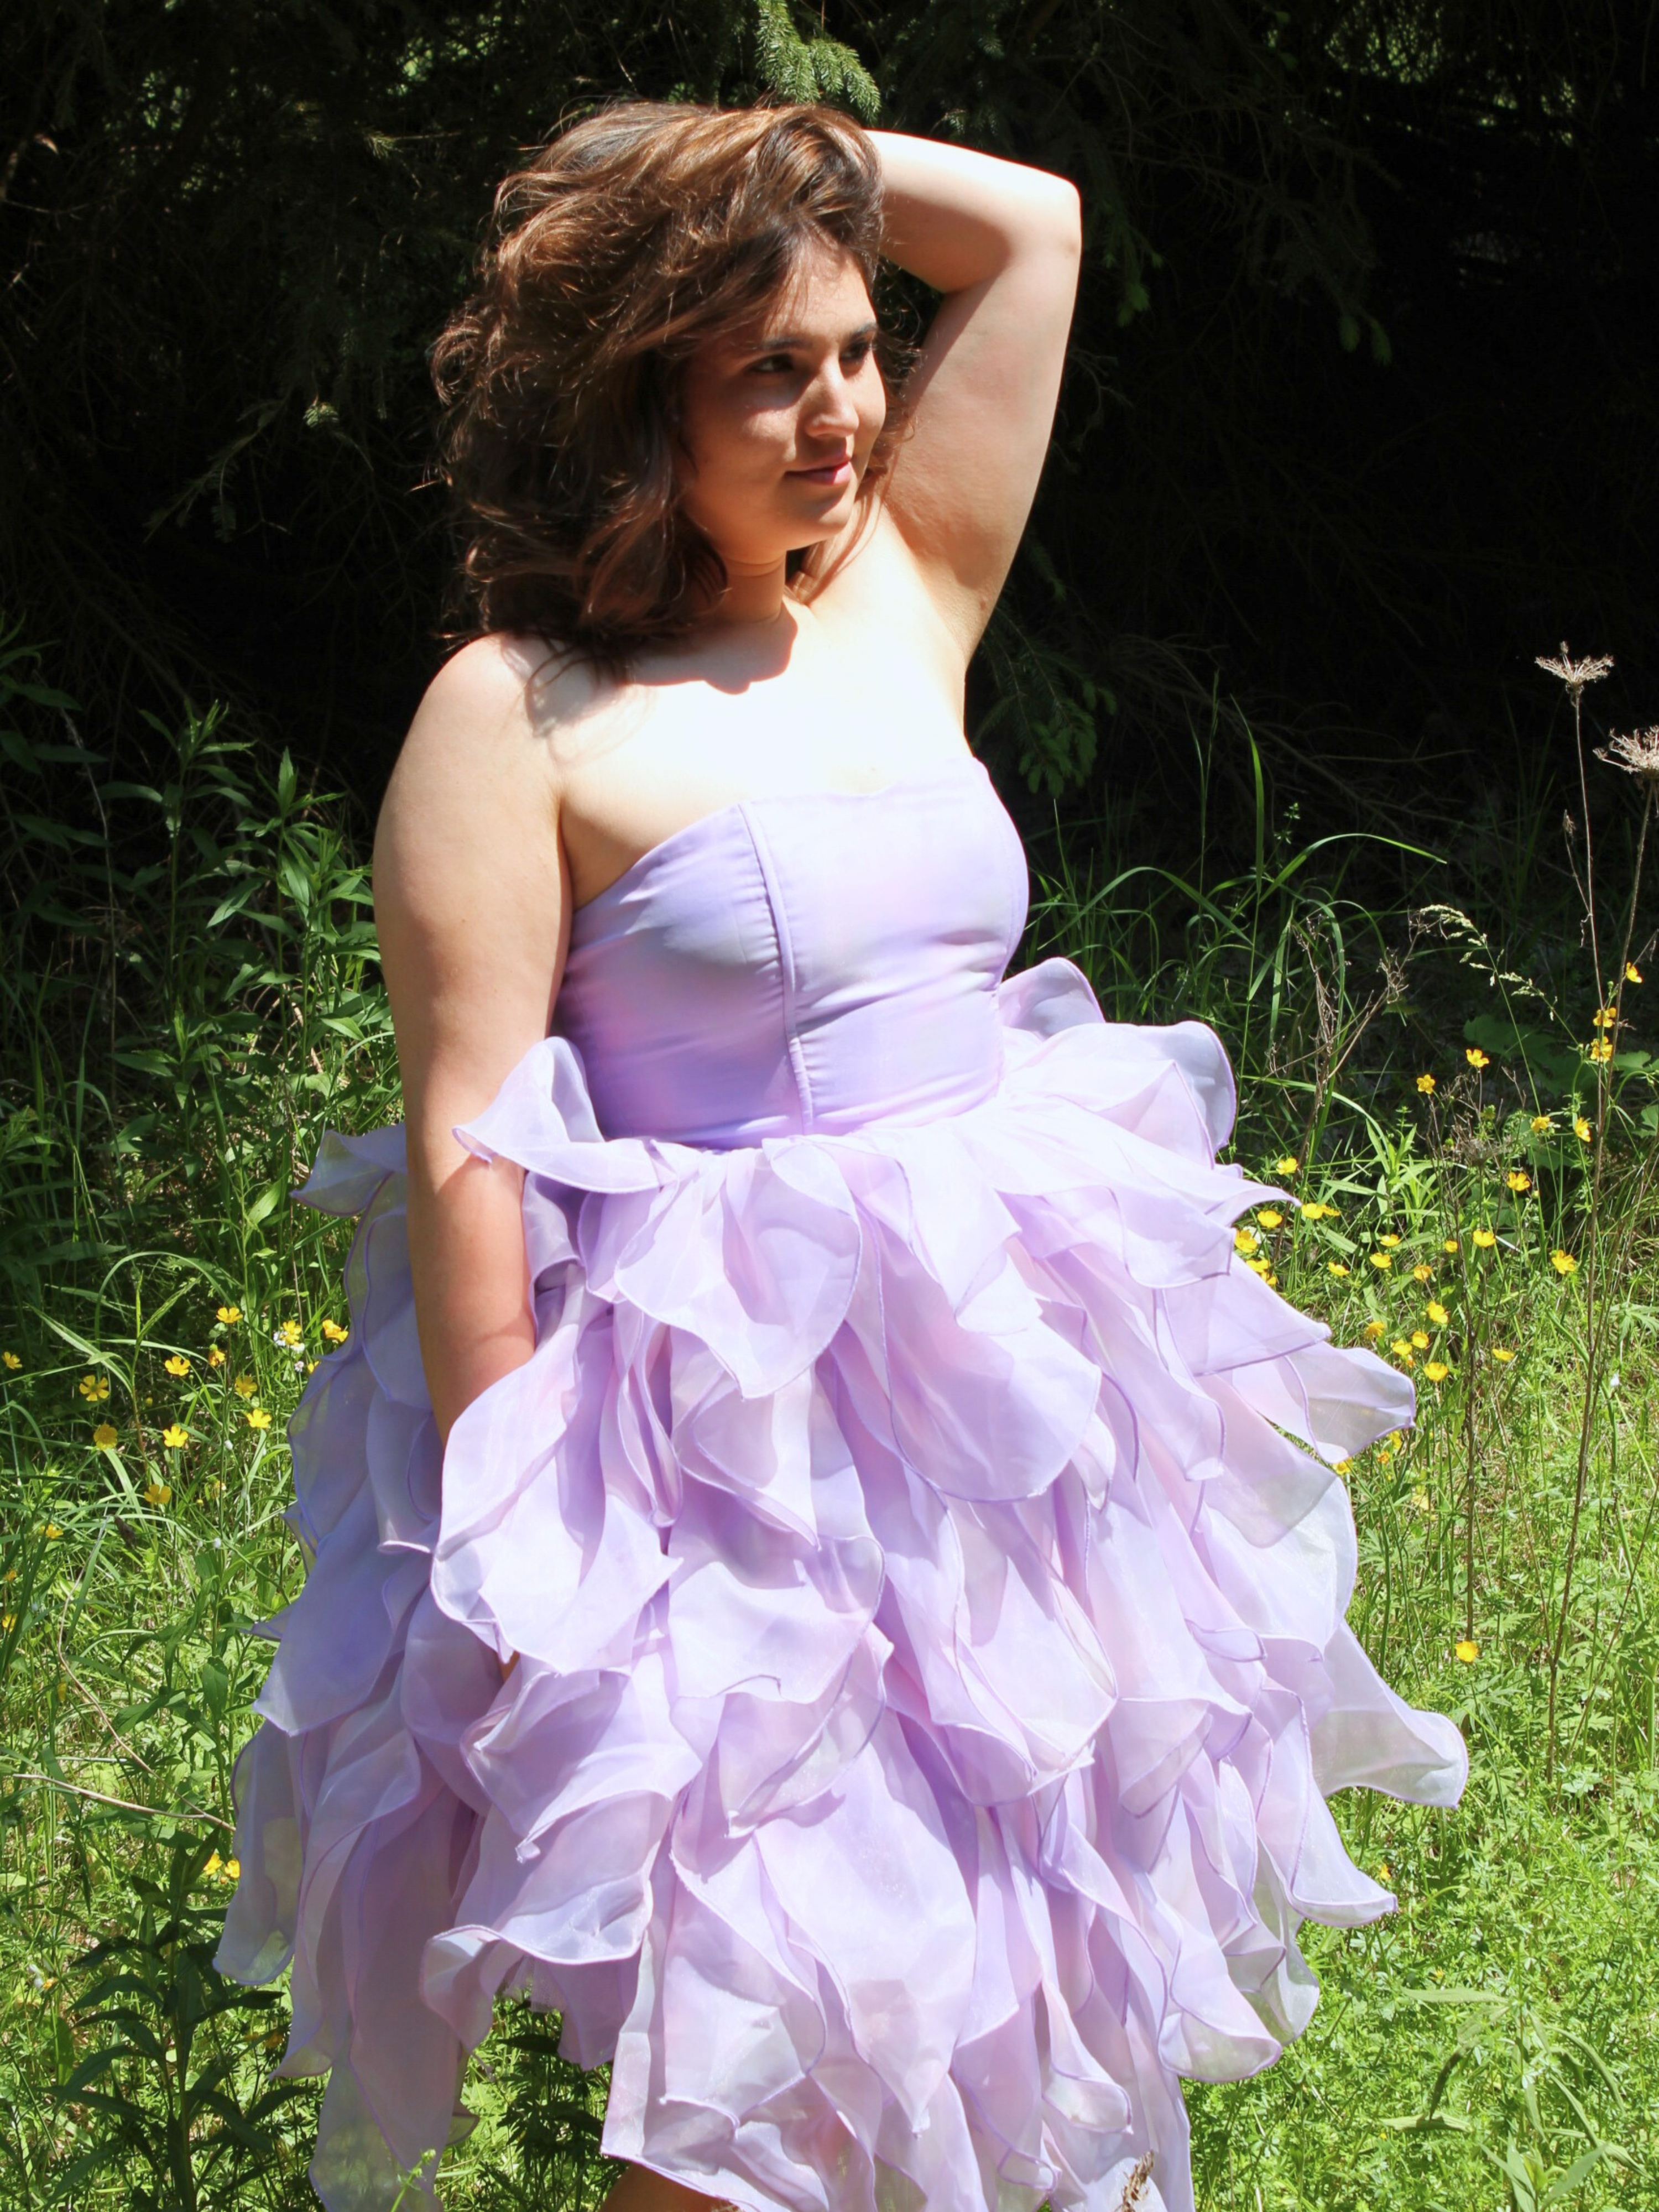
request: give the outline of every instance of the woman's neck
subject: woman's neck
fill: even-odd
[[[702,618],[706,627],[720,629],[754,628],[779,620],[787,603],[786,556],[771,562],[750,566],[728,559],[725,561],[727,580],[724,592]]]

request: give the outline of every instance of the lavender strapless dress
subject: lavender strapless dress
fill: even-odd
[[[1466,1773],[1459,1731],[1385,1687],[1346,1626],[1355,1540],[1337,1462],[1412,1415],[1410,1385],[1366,1350],[1342,1350],[1237,1258],[1231,1224],[1269,1191],[1216,1160],[1234,1108],[1228,1062],[1208,1029],[1108,1024],[1078,969],[1056,958],[1004,981],[1027,909],[1022,847],[981,767],[970,758],[868,795],[773,796],[732,805],[672,836],[578,914],[556,1022],[460,1137],[475,1153],[521,1164],[538,1349],[465,1410],[441,1455],[418,1353],[407,1255],[402,1131],[325,1139],[304,1200],[360,1219],[349,1263],[350,1340],[313,1373],[289,1430],[307,1583],[273,1626],[279,1647],[237,1775],[240,1872],[219,1963],[248,1982],[293,1969],[289,2075],[331,2070],[313,2178],[334,2212],[390,2206],[404,2172],[450,2135],[461,2064],[506,1989],[562,2013],[567,2052],[613,2065],[605,2148],[754,2212],[1030,2212],[1043,2202],[1111,2212],[1149,2149],[1143,2212],[1193,2205],[1178,2077],[1236,2079],[1264,2066],[1308,2023],[1316,1996],[1297,1925],[1368,1922],[1394,1901],[1349,1861],[1324,1800],[1349,1784],[1449,1805]]]

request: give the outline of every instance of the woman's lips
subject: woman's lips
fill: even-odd
[[[794,470],[788,472],[802,480],[828,486],[840,483],[850,478],[852,472],[851,456],[843,456],[836,462],[813,468]]]

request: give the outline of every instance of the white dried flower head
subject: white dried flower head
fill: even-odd
[[[1604,762],[1635,776],[1645,793],[1659,794],[1659,725],[1636,732],[1613,735],[1607,748],[1596,748],[1596,757]]]
[[[1588,684],[1602,679],[1614,664],[1610,656],[1594,657],[1580,661],[1572,660],[1567,643],[1564,641],[1561,644],[1559,659],[1535,656],[1536,665],[1558,677],[1576,697]]]

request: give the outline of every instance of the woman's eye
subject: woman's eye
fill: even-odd
[[[793,357],[787,353],[760,357],[750,365],[755,373],[769,374],[775,370],[787,374],[793,371],[796,366]],[[854,368],[860,366],[873,350],[873,341],[860,338],[854,343],[844,353],[842,361]]]

